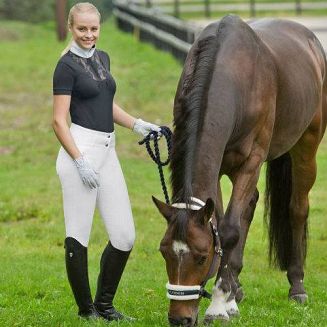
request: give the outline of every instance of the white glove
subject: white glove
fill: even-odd
[[[80,156],[80,157],[74,160],[74,162],[78,170],[80,176],[84,184],[85,185],[91,189],[95,188],[99,186],[99,183],[98,178],[94,170],[90,165],[88,161],[82,156]]]
[[[147,122],[146,122],[141,119],[136,119],[136,120],[133,127],[133,131],[139,134],[144,137],[146,137],[151,131],[155,131],[159,133],[159,137],[160,135],[160,127],[154,124]]]

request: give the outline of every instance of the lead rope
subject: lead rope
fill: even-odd
[[[155,131],[151,131],[144,139],[138,142],[139,146],[145,144],[148,153],[152,159],[156,163],[159,172],[160,180],[166,203],[170,205],[170,202],[166,184],[163,171],[163,167],[167,165],[170,161],[170,158],[172,146],[172,132],[168,127],[164,126],[160,126],[160,133]],[[168,157],[165,161],[161,161],[159,148],[158,143],[159,138],[159,134],[163,135],[166,140]],[[152,149],[150,143],[152,139],[153,141],[154,152]]]

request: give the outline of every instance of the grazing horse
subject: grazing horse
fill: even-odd
[[[204,287],[208,278],[217,273],[211,302],[205,313],[205,320],[224,319],[239,313],[237,303],[243,297],[238,277],[241,271],[244,246],[258,198],[257,182],[262,165],[267,160],[266,212],[269,227],[270,257],[282,270],[286,270],[290,285],[289,298],[303,303],[307,297],[303,284],[304,274],[303,268],[306,252],[307,222],[309,205],[308,194],[316,179],[316,151],[325,131],[327,115],[327,93],[326,58],[323,48],[314,34],[302,25],[290,21],[265,19],[246,23],[236,16],[229,15],[205,28],[192,47],[187,57],[177,90],[174,105],[174,120],[173,149],[171,159],[172,206],[153,198],[160,212],[167,219],[168,227],[160,245],[160,250],[165,260],[169,281],[167,286],[170,303],[168,318],[171,325],[193,326],[197,323],[199,299],[206,294]],[[220,181],[221,175],[227,175],[233,185],[227,209],[223,208]],[[215,234],[215,226],[219,227],[219,238]],[[222,250],[221,262],[219,258],[220,246]]]

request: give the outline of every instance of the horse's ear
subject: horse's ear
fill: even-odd
[[[207,223],[212,216],[213,214],[215,205],[213,200],[210,198],[208,198],[204,207],[199,210],[198,215],[199,222],[204,225],[207,224]]]
[[[154,203],[158,209],[160,213],[164,216],[168,223],[170,222],[173,212],[173,207],[157,199],[153,196],[152,195],[152,199]]]

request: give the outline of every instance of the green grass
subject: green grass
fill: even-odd
[[[59,146],[51,128],[52,106],[51,78],[60,52],[66,45],[57,42],[52,23],[36,26],[13,22],[0,22],[0,41],[3,49],[0,53],[0,188],[0,326],[107,326],[105,322],[83,322],[76,317],[76,309],[66,276],[63,255],[64,228],[60,186],[55,171],[55,161]],[[320,148],[318,160],[319,172],[317,182],[311,194],[310,240],[305,282],[309,297],[308,305],[300,306],[287,300],[288,284],[284,273],[270,269],[267,264],[266,235],[262,221],[262,200],[260,201],[250,233],[245,256],[245,266],[241,277],[247,297],[240,306],[241,317],[231,321],[230,326],[327,326],[326,293],[327,267],[326,259],[327,247],[326,199],[327,159],[327,145],[325,140]],[[166,275],[163,260],[158,251],[158,246],[165,229],[164,219],[159,216],[150,199],[151,194],[163,199],[156,169],[143,148],[137,145],[138,138],[128,130],[117,128],[117,147],[129,189],[137,231],[137,239],[120,286],[116,301],[117,307],[138,320],[132,326],[166,326],[168,300],[165,296]],[[110,22],[103,25],[99,47],[108,51],[111,55],[112,71],[118,86],[117,101],[132,114],[157,123],[171,126],[173,97],[182,67],[170,55],[156,50],[149,45],[138,43],[132,36],[120,33]],[[91,285],[94,294],[100,255],[107,239],[98,213],[94,220],[89,249],[89,265]],[[209,302],[204,299],[201,304],[201,318]],[[224,180],[225,199],[227,199],[229,184]],[[261,179],[260,190],[264,187]],[[120,323],[122,327],[129,323]]]
[[[229,14],[234,14],[239,16],[245,19],[252,17],[249,10],[244,11],[240,10],[235,10],[231,12],[226,11],[222,11],[210,10],[210,16],[206,18],[204,9],[197,12],[183,12],[183,10],[180,11],[180,18],[184,20],[194,20],[215,19],[219,19]],[[272,11],[264,10],[257,10],[255,16],[256,18],[271,17],[304,17],[323,17],[327,16],[327,7],[326,9],[314,10],[307,10],[303,11],[302,15],[298,16],[295,11],[276,10]],[[173,14],[173,11],[170,13]]]
[[[255,17],[287,17],[298,16],[295,0],[289,0],[285,1],[281,0],[255,0]],[[219,18],[231,13],[236,14],[244,18],[248,18],[252,15],[250,11],[250,1],[242,0],[208,0],[209,8],[209,18]],[[204,0],[179,0],[179,17],[186,20],[189,19],[203,19],[207,18],[205,9],[206,1]],[[325,4],[324,8],[306,8],[302,3],[312,3],[313,5],[327,2],[323,0],[313,0],[309,1],[301,1],[302,9],[300,16],[327,16],[327,7]],[[175,11],[175,2],[172,0],[154,0],[149,2],[151,2],[152,6],[160,8],[166,13],[174,15]],[[262,5],[276,4],[277,3],[281,4],[285,3],[290,4],[291,8],[278,8],[270,9],[258,8]],[[222,6],[223,5],[241,5],[246,7],[244,8],[236,8],[232,12],[227,9],[219,8],[215,8],[216,5]],[[146,7],[146,1],[141,1],[142,5]],[[196,6],[197,10],[191,8]]]

